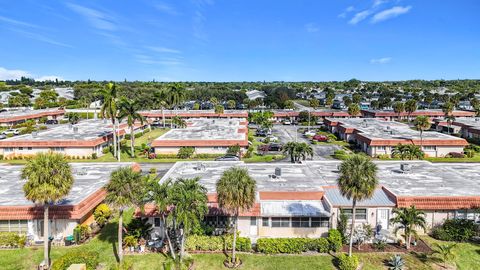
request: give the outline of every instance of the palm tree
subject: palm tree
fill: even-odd
[[[295,142],[287,142],[282,148],[283,153],[289,155],[292,163],[295,163],[297,152],[296,154],[297,147],[297,143]]]
[[[117,116],[117,92],[116,87],[114,83],[108,83],[105,88],[101,89],[98,93],[103,99],[102,105],[100,110],[100,114],[102,118],[110,118],[112,123],[113,137],[113,142],[114,156],[120,160],[120,152],[117,156],[117,134],[116,130]]]
[[[235,255],[236,247],[236,241],[238,229],[238,217],[240,212],[248,211],[254,204],[256,195],[256,182],[249,174],[247,169],[243,168],[234,167],[224,171],[224,172],[216,185],[218,203],[220,208],[224,209],[228,213],[233,214],[234,218],[234,228],[231,263],[236,266],[236,259]]]
[[[211,97],[210,100],[210,102],[214,107],[219,104],[219,102],[217,98],[215,97]]]
[[[71,112],[67,115],[69,123],[73,125],[78,123],[80,118],[79,114],[75,112]],[[88,116],[88,113],[87,114]]]
[[[181,118],[178,116],[174,116],[171,121],[172,121],[172,124],[175,125],[175,128],[186,128],[187,125],[185,120]]]
[[[166,126],[166,123],[165,118],[164,109],[168,107],[168,102],[167,104],[168,96],[166,90],[162,89],[154,93],[154,99],[156,104],[158,104],[158,107],[156,108],[160,108],[162,116],[163,128],[167,127]]]
[[[408,115],[408,119],[410,120],[411,114],[416,111],[417,107],[417,101],[415,99],[411,99],[405,102],[405,111],[406,111]]]
[[[140,206],[143,204],[143,197],[145,193],[146,183],[145,178],[140,173],[133,170],[132,167],[122,167],[112,172],[109,183],[105,187],[107,194],[105,200],[105,202],[118,211],[118,256],[120,263],[123,258],[123,240],[122,242],[123,214],[124,210],[131,207]]]
[[[456,119],[455,116],[454,116],[450,114],[450,115],[445,116],[446,122],[447,120],[448,128],[448,134],[452,133],[451,132],[451,126],[452,124],[455,120]]]
[[[349,257],[351,256],[353,243],[356,209],[356,202],[371,198],[373,196],[375,189],[378,184],[377,175],[377,167],[368,157],[358,154],[354,154],[341,163],[339,170],[340,174],[337,182],[341,195],[352,201],[352,224],[350,230]]]
[[[173,83],[175,84],[171,84],[169,90],[167,94],[168,104],[172,107],[174,108],[179,105],[185,100],[186,94],[184,90],[184,86],[179,83]]]
[[[423,131],[425,130],[429,130],[431,126],[431,124],[429,118],[426,116],[417,116],[415,120],[414,124],[417,130],[419,130],[420,134],[420,147],[424,146],[423,145]]]
[[[190,179],[179,179],[175,182],[170,190],[170,203],[173,207],[172,211],[172,215],[168,215],[170,219],[173,219],[174,227],[179,225],[180,249],[180,260],[182,260],[184,256],[184,248],[187,235],[197,226],[200,224],[208,210],[207,203],[207,194],[206,196],[207,189],[199,183],[199,178],[194,178]],[[177,228],[173,228],[177,231]]]
[[[453,253],[453,249],[456,245],[456,243],[452,244],[444,244],[434,243],[433,246],[433,254],[438,254],[438,255],[443,263],[443,267],[446,268],[447,261],[448,262],[454,260],[456,256],[454,252]]]
[[[168,180],[160,184],[159,181],[152,181],[153,185],[151,189],[153,199],[156,205],[157,210],[160,216],[163,226],[164,232],[171,255],[174,260],[176,258],[169,234],[166,220],[166,216],[169,210],[170,202],[170,194],[171,194],[170,190],[172,186],[171,180]]]
[[[216,114],[222,114],[224,113],[224,109],[223,105],[216,105],[214,110]]]
[[[49,205],[57,202],[69,194],[74,182],[71,168],[66,160],[64,155],[50,152],[51,153],[38,153],[34,158],[30,159],[22,170],[21,178],[27,180],[23,187],[25,198],[35,203],[43,206],[44,210],[44,226],[43,230],[44,240],[44,261],[47,266],[50,266],[49,259]]]
[[[398,120],[400,120],[400,116],[405,110],[405,103],[398,101],[399,102],[395,102],[392,107],[393,107],[394,112],[397,113],[398,117]]]
[[[410,247],[411,239],[412,235],[417,235],[415,227],[420,227],[425,230],[426,230],[425,212],[419,210],[413,205],[409,208],[397,208],[393,210],[394,217],[390,219],[390,222],[394,224],[400,224],[394,229],[396,234],[401,228],[405,234],[406,248],[409,249]]]
[[[358,104],[354,103],[352,103],[348,108],[348,112],[350,115],[350,116],[354,117],[358,116],[358,115],[360,112],[360,108]]]
[[[137,112],[137,108],[139,107],[135,101],[127,99],[125,97],[120,100],[119,107],[119,116],[118,114],[119,121],[121,121],[126,118],[127,120],[127,125],[128,125],[130,129],[131,153],[131,157],[133,158],[135,157],[134,142],[135,138],[134,133],[134,127],[135,121],[139,121],[143,126],[144,121],[144,117]]]
[[[297,157],[296,156],[297,161],[300,161],[300,159],[306,160],[306,159],[309,155],[312,159],[314,154],[312,146],[311,146],[304,142],[300,143],[297,143],[296,146],[296,150],[295,150]]]
[[[236,104],[235,100],[229,100],[228,99],[227,104],[228,109],[235,109],[236,105]]]

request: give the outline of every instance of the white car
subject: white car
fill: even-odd
[[[284,120],[283,123],[283,125],[291,125],[292,124],[290,120]]]
[[[4,131],[1,133],[4,135],[12,134],[15,135],[19,135],[20,133],[18,129],[8,129]]]
[[[312,137],[316,135],[316,132],[312,130],[308,131],[307,130],[304,134],[305,137]]]
[[[263,139],[263,142],[278,142],[278,138],[275,136],[270,135],[266,137]]]

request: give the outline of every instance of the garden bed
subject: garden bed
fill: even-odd
[[[373,244],[367,243],[369,244],[364,244],[361,246],[361,250],[358,250],[358,248],[355,244],[353,247],[353,252],[358,253],[373,253],[378,252],[399,253],[416,252],[421,253],[425,253],[429,254],[432,253],[432,249],[422,240],[418,240],[416,246],[412,245],[411,245],[410,249],[406,250],[405,246],[400,246],[397,244],[386,244],[384,249],[382,250],[375,248]],[[348,245],[344,245],[342,249],[343,252],[348,252],[349,247]]]

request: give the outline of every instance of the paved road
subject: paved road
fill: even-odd
[[[299,133],[296,126],[284,125],[275,125],[273,128],[273,134],[279,137],[279,140],[283,143],[292,141],[305,142],[310,144],[309,140],[304,137],[303,138],[303,134]],[[320,160],[331,159],[331,156],[335,150],[341,149],[341,147],[337,145],[312,145],[314,152],[313,160]]]

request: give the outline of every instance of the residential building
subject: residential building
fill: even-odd
[[[413,129],[406,124],[398,122],[372,118],[327,118],[324,122],[329,131],[338,135],[340,139],[356,144],[359,149],[373,157],[381,155],[391,155],[394,147],[399,144],[414,144],[420,146],[423,152],[430,157],[442,157],[452,152],[463,153],[463,149],[469,143],[464,139],[433,131],[424,131],[420,137],[420,132]]]
[[[400,119],[398,118],[405,119],[409,118],[413,119],[417,116],[426,116],[432,118],[438,117],[442,117],[446,114],[442,110],[438,109],[430,109],[426,110],[417,110],[411,113],[403,112],[399,114],[391,110],[361,110],[362,117],[367,118],[383,118],[389,120]],[[456,117],[474,117],[476,112],[470,111],[455,110],[451,114]]]
[[[448,133],[453,134],[460,134],[463,138],[470,139],[480,139],[480,118],[474,117],[475,118],[469,117],[459,117],[448,121],[444,118],[439,118],[433,119],[432,128],[440,132]]]
[[[58,108],[47,109],[33,110],[25,108],[18,110],[7,110],[0,112],[0,126],[11,126],[22,123],[28,120],[33,120],[37,121],[42,118],[51,119],[56,119],[63,116],[65,114],[65,110]]]
[[[153,141],[150,147],[154,148],[156,154],[177,154],[181,147],[195,147],[195,154],[225,154],[228,147],[238,145],[244,150],[248,147],[248,130],[247,126],[248,122],[243,118],[218,118],[214,119],[204,118],[191,118],[186,121],[187,128],[175,128],[170,130]]]
[[[82,121],[75,125],[65,124],[56,126],[43,131],[34,132],[29,134],[20,135],[5,139],[0,141],[0,155],[7,159],[22,156],[29,156],[34,155],[39,152],[45,152],[52,151],[62,153],[68,156],[80,158],[84,158],[91,157],[93,153],[99,156],[103,155],[102,149],[112,144],[113,138],[112,125],[110,121],[98,119],[91,119]],[[121,137],[130,131],[126,123],[120,123],[118,133]],[[141,128],[138,124],[135,129]]]
[[[131,163],[71,163],[74,179],[73,186],[69,194],[62,200],[50,206],[49,213],[49,230],[51,235],[55,241],[60,242],[68,236],[73,235],[73,231],[76,226],[80,224],[90,225],[94,221],[93,214],[94,208],[104,200],[106,193],[103,188],[110,178],[111,172],[123,166],[134,166],[135,169],[139,169],[138,165]],[[39,243],[43,241],[43,207],[37,205],[32,202],[25,199],[22,188],[26,181],[20,178],[23,166],[0,165],[0,185],[2,188],[0,199],[0,232],[16,232],[27,235],[30,240]]]
[[[174,117],[178,117],[186,119],[195,118],[248,118],[248,112],[244,110],[226,110],[222,113],[217,113],[213,110],[153,110],[148,111],[140,111],[139,113],[146,118],[151,121],[161,121],[165,117],[166,119],[170,119]]]
[[[246,168],[257,184],[257,191],[255,203],[249,211],[240,213],[238,227],[241,235],[255,239],[266,237],[317,237],[326,236],[329,228],[336,228],[340,211],[351,217],[351,201],[341,195],[336,185],[339,174],[338,167],[341,161],[307,161],[301,164],[287,164],[227,162],[204,161],[206,162],[178,162],[162,177],[161,182],[171,179],[199,177],[202,185],[207,189],[209,212],[204,222],[216,228],[216,233],[223,233],[230,221],[228,215],[219,209],[216,197],[216,184],[225,170],[234,167]],[[379,184],[371,199],[357,202],[357,226],[366,223],[377,229],[387,230],[393,238],[395,225],[389,222],[394,208],[415,206],[426,213],[427,227],[431,228],[440,224],[446,219],[457,218],[465,218],[480,221],[480,214],[474,210],[480,206],[480,187],[477,182],[480,172],[475,164],[455,164],[453,170],[451,164],[432,163],[425,161],[376,161]],[[137,216],[147,216],[154,228],[154,233],[162,237],[163,233],[162,225],[153,205],[147,205],[145,213],[138,212]]]

